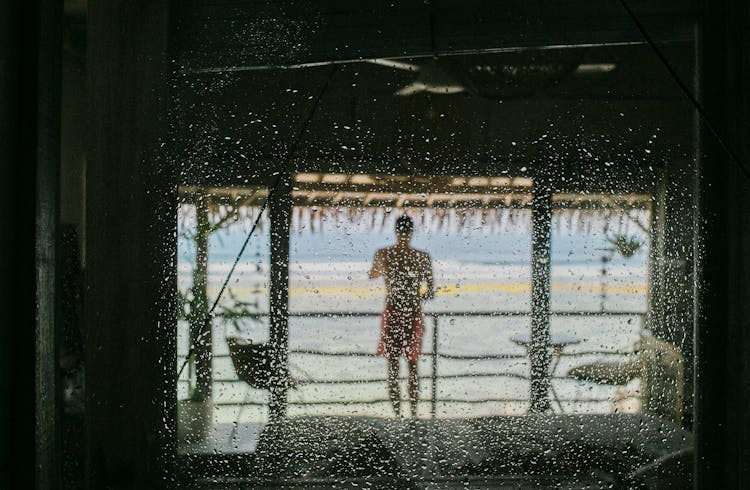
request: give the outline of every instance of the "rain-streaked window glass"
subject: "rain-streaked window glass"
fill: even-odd
[[[522,379],[526,356],[511,339],[527,331],[530,300],[530,179],[505,177],[468,179],[456,177],[426,179],[360,175],[297,175],[297,202],[292,216],[290,278],[290,369],[299,386],[289,394],[289,415],[351,415],[393,418],[413,414],[420,419],[523,413],[528,404],[528,381]],[[413,351],[399,360],[397,372],[389,371],[389,357],[385,349],[389,317],[397,284],[387,284],[387,278],[372,274],[381,251],[397,251],[398,238],[397,223],[401,216],[410,216],[414,226],[408,246],[428,255],[432,282],[425,281],[419,286],[434,289],[418,306],[417,329],[410,347]],[[321,188],[332,182],[338,182],[328,199]],[[398,395],[393,395],[390,377],[398,378]],[[407,273],[423,273],[422,266],[407,266]],[[409,377],[409,362],[416,364],[415,381]],[[422,192],[407,192],[417,186]]]
[[[254,380],[260,369],[254,369],[247,359],[258,359],[247,346],[267,346],[269,339],[269,317],[270,235],[268,213],[262,207],[268,191],[258,188],[229,189],[197,187],[180,187],[181,202],[178,215],[178,280],[179,304],[177,338],[177,374],[178,438],[182,452],[253,451],[261,425],[268,420],[268,392]],[[249,231],[257,221],[258,225],[242,256],[237,256]]]
[[[742,459],[741,389],[744,373],[742,318],[745,177],[750,175],[740,140],[748,106],[727,88],[741,87],[750,71],[741,65],[740,20],[732,8],[696,9],[692,2],[635,0],[498,2],[431,0],[405,2],[271,1],[92,2],[69,0],[19,10],[40,38],[27,46],[31,56],[10,56],[9,86],[24,88],[19,104],[7,106],[24,123],[9,130],[36,149],[22,154],[48,164],[19,172],[19,251],[36,228],[13,288],[36,297],[14,306],[38,323],[13,325],[9,375],[37,397],[11,389],[17,413],[35,409],[35,476],[62,480],[62,488],[160,488],[252,488],[686,488]]]
[[[554,408],[562,413],[632,413],[641,411],[641,376],[634,367],[641,343],[649,334],[646,326],[649,276],[650,196],[583,195],[553,195],[553,212],[551,224],[550,332],[554,353],[551,370]]]
[[[389,481],[527,481],[547,485],[576,482],[594,485],[623,485],[661,457],[675,458],[682,466],[692,444],[688,415],[692,397],[690,319],[693,298],[687,266],[675,259],[692,245],[691,223],[675,204],[691,185],[691,169],[676,170],[694,136],[689,107],[666,82],[642,45],[469,54],[433,59],[373,59],[332,65],[250,70],[223,76],[206,93],[221,92],[225,98],[205,108],[212,144],[225,151],[226,167],[194,164],[201,181],[217,180],[216,187],[181,187],[178,275],[182,304],[178,332],[178,435],[183,453],[221,453],[234,473],[257,482],[270,477],[292,482]],[[240,109],[231,94],[264,90],[256,108]],[[218,182],[241,182],[246,174],[267,184],[258,190]],[[258,463],[247,469],[237,462],[247,454]]]

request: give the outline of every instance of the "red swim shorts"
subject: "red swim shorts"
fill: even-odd
[[[382,355],[389,359],[395,359],[402,355],[409,361],[416,361],[421,353],[423,330],[423,316],[420,308],[402,310],[398,310],[387,304],[381,318],[381,334],[377,354]]]

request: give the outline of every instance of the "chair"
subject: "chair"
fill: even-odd
[[[634,350],[633,359],[619,363],[594,363],[578,366],[568,371],[568,376],[575,379],[610,385],[624,385],[634,379],[639,378],[641,382],[639,397],[642,411],[669,419],[679,424],[682,420],[684,373],[684,363],[682,354],[675,346],[661,339],[651,336],[642,338]]]
[[[279,387],[294,387],[295,383],[286,376],[280,375],[274,362],[270,346],[265,343],[254,343],[234,337],[228,337],[227,342],[231,359],[238,378],[256,388],[268,390]]]

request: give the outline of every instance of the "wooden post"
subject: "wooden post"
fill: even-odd
[[[550,408],[549,398],[550,380],[549,368],[550,364],[550,256],[551,234],[551,193],[548,188],[537,184],[534,190],[534,197],[532,203],[532,283],[531,312],[531,342],[529,348],[529,354],[531,366],[530,408],[531,412],[544,412]]]
[[[211,227],[206,199],[210,197],[201,192],[195,204],[196,208],[196,261],[193,271],[192,301],[190,315],[190,341],[195,343],[194,361],[195,373],[195,398],[202,400],[209,400],[212,392],[212,321],[207,317],[209,306],[207,290],[208,274],[208,243]]]
[[[287,404],[288,378],[288,319],[289,235],[291,212],[291,175],[287,174],[281,176],[280,180],[274,192],[269,196],[270,236],[271,249],[270,280],[270,341],[272,357],[272,368],[275,374],[275,381],[270,392],[270,404],[269,409],[271,422],[280,419],[286,414]]]

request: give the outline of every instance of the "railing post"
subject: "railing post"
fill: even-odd
[[[433,347],[432,359],[431,394],[431,418],[436,419],[437,393],[437,384],[438,350],[438,316],[433,314],[431,316],[433,323],[432,341]]]
[[[551,223],[552,218],[551,201],[551,191],[544,185],[537,183],[534,192],[534,197],[532,203],[532,258],[531,341],[529,345],[531,382],[530,391],[530,411],[538,413],[547,411],[550,407],[549,395],[550,385],[550,267]]]
[[[271,247],[270,254],[270,322],[269,341],[271,349],[271,368],[274,374],[274,380],[271,386],[269,408],[270,420],[277,421],[284,417],[287,409],[288,373],[288,319],[289,279],[289,232],[292,208],[291,195],[291,175],[287,173],[283,175],[277,185],[275,193],[268,196],[268,207],[270,222]]]

